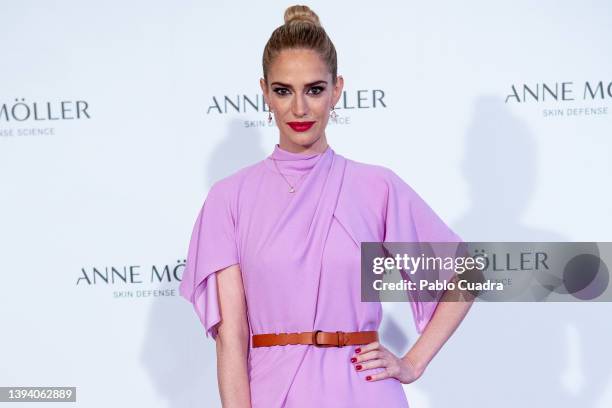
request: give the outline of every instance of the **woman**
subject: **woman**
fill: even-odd
[[[410,303],[421,337],[404,357],[395,356],[380,343],[377,332],[382,316],[380,303],[360,302],[360,243],[371,241],[460,241],[407,184],[389,169],[345,159],[328,145],[325,128],[343,89],[343,77],[337,75],[336,51],[315,13],[305,6],[291,6],[285,12],[285,24],[274,30],[264,50],[261,88],[279,129],[279,143],[265,159],[213,184],[195,223],[179,293],[192,303],[208,334],[216,340],[219,387],[223,407],[408,407],[402,385],[416,380],[465,315],[468,307],[462,303],[440,303],[434,316],[437,303]]]

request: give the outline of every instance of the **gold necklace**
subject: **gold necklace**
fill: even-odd
[[[278,173],[282,176],[285,181],[289,186],[290,187],[289,192],[289,193],[293,193],[295,192],[295,188],[288,180],[282,172],[281,173],[276,162],[277,161],[273,159],[273,161],[277,170]],[[305,175],[303,175],[297,180],[299,181]]]

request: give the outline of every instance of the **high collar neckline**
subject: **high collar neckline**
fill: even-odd
[[[319,156],[325,153],[330,147],[328,145],[325,151],[321,153],[299,153],[291,152],[281,148],[279,144],[275,144],[274,150],[269,157],[275,160],[281,160],[285,161],[288,160],[307,160],[312,158],[316,156]]]
[[[274,150],[268,157],[269,161],[273,168],[277,167],[282,173],[289,174],[300,174],[313,168],[322,156],[331,152],[331,147],[328,145],[325,151],[320,153],[297,153],[288,151],[280,148],[279,144],[275,144]]]

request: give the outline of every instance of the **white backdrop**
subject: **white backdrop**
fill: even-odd
[[[3,2],[0,8],[1,65],[0,108],[0,313],[0,386],[77,386],[77,407],[219,407],[214,342],[207,338],[190,304],[178,296],[177,288],[193,222],[212,182],[269,155],[278,139],[277,129],[264,124],[267,113],[247,105],[238,112],[224,101],[260,100],[261,51],[273,29],[281,24],[286,2],[129,1],[89,2],[62,0]],[[542,2],[379,2],[375,5],[316,1],[308,3],[318,14],[339,51],[339,73],[345,77],[346,98],[336,107],[343,123],[327,128],[328,141],[336,152],[354,160],[388,166],[410,183],[465,240],[532,241],[610,241],[612,224],[611,163],[612,100],[611,3],[603,1]],[[612,407],[611,304],[477,304],[419,381],[405,387],[411,407]],[[408,304],[386,304],[381,340],[402,355],[416,338]],[[537,101],[524,87],[539,93]]]

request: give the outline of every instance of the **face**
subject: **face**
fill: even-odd
[[[288,151],[297,152],[308,150],[323,151],[327,146],[325,129],[328,122],[331,109],[336,105],[342,92],[343,84],[343,76],[338,76],[335,86],[332,82],[332,76],[323,60],[316,51],[305,49],[287,49],[282,51],[273,61],[269,68],[267,84],[264,79],[259,79],[266,102],[273,113],[278,128],[280,132],[280,146]]]

